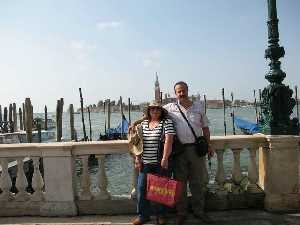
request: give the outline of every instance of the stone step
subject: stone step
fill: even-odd
[[[300,225],[300,213],[280,214],[271,213],[261,210],[251,210],[247,209],[245,210],[233,210],[219,211],[209,212],[208,214],[213,220],[215,225]],[[132,220],[135,218],[135,215],[117,215],[113,216],[95,215],[88,215],[90,216],[67,217],[28,217],[30,216],[22,217],[0,217],[0,225],[15,225],[19,224],[26,225],[110,225],[130,225]],[[185,225],[199,225],[206,224],[201,221],[196,219],[193,215],[190,214],[185,223]],[[167,225],[175,225],[175,214],[171,214],[168,218],[169,219]],[[155,217],[153,217],[151,221],[144,225],[155,225]]]

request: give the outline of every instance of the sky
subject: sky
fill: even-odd
[[[268,62],[264,58],[264,52],[267,47],[267,0],[104,0],[1,0],[0,5],[0,68],[1,86],[0,103],[3,107],[15,101],[18,106],[29,96],[36,112],[41,112],[46,104],[49,111],[55,111],[57,99],[64,97],[65,109],[72,103],[78,108],[80,104],[78,88],[82,88],[85,105],[94,104],[106,98],[117,99],[122,96],[125,102],[129,96],[135,104],[154,99],[155,71],[158,75],[162,92],[173,94],[173,86],[176,81],[183,80],[189,84],[191,94],[206,94],[208,99],[221,99],[221,89],[225,88],[225,96],[229,98],[232,91],[236,99],[253,99],[253,89],[262,89],[268,84],[264,77],[268,69]],[[300,0],[276,0],[279,20],[280,44],[285,47],[286,54],[282,62],[282,69],[287,73],[284,83],[292,86],[300,85],[299,67],[300,38]]]

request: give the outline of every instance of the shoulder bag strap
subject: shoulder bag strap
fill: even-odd
[[[160,157],[161,153],[164,153],[162,152],[161,151],[160,153],[161,147],[163,152],[163,150],[162,135],[164,131],[164,126],[165,120],[162,120],[162,126],[160,132],[160,137],[157,150],[157,160],[159,164],[160,162]]]
[[[197,137],[195,132],[193,128],[189,122],[185,115],[182,111],[179,105],[178,104],[177,102],[176,105],[180,112],[183,118],[184,118],[192,132],[195,138],[196,141]]]

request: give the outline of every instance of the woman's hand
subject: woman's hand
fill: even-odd
[[[142,166],[141,158],[137,156],[136,155],[135,162],[135,167],[140,173]]]
[[[161,163],[161,168],[166,169],[168,169],[168,159],[164,158],[162,158]]]
[[[165,137],[165,141],[163,155],[161,162],[161,168],[164,169],[168,169],[168,159],[171,153],[173,140],[173,135],[166,134]]]

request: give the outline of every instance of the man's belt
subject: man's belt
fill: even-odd
[[[194,146],[196,144],[194,143],[186,143],[181,145],[185,146],[184,147]]]

